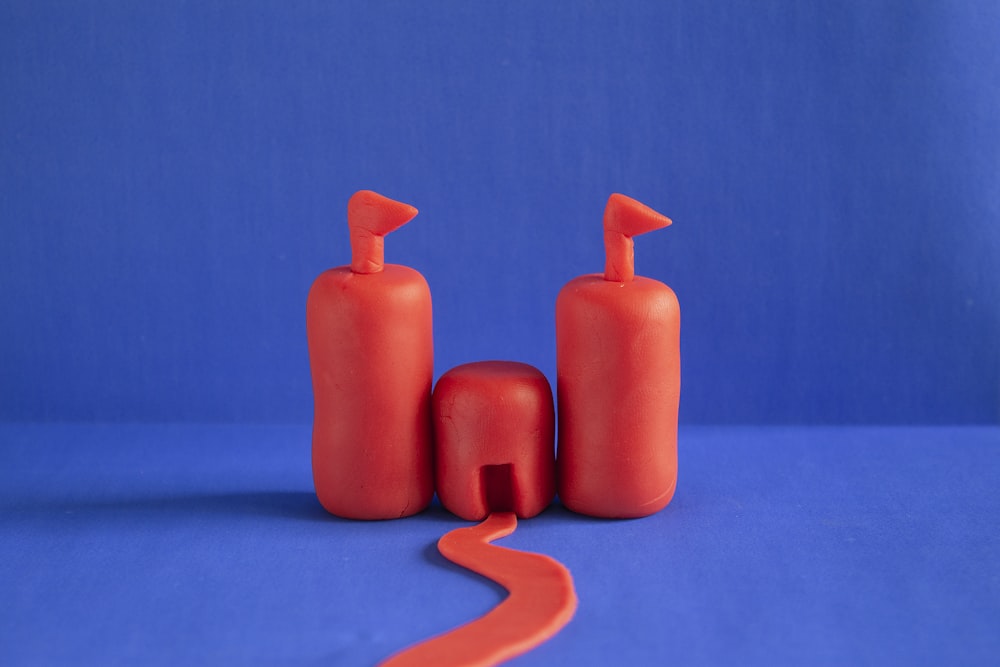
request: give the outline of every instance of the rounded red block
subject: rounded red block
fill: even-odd
[[[518,362],[488,361],[461,365],[450,370],[439,379],[432,398],[437,493],[445,508],[466,520],[482,520],[493,511],[512,511],[522,518],[534,517],[549,505],[555,494],[554,428],[555,417],[551,387],[543,374],[532,366]]]
[[[666,506],[674,494],[677,476],[677,424],[680,384],[679,351],[679,307],[672,289],[657,281],[639,276],[629,283],[612,283],[597,274],[572,279],[557,298],[557,386],[559,410],[559,493],[561,502],[573,511],[597,517],[618,518],[649,516]]]
[[[348,216],[352,237],[352,265],[327,270],[315,280],[307,299],[307,332],[315,405],[312,451],[313,477],[318,498],[326,510],[341,517],[357,519],[389,519],[412,515],[426,508],[433,496],[433,476],[430,402],[433,374],[432,312],[430,290],[422,274],[408,267],[384,263],[382,236],[417,214],[415,209],[364,190],[350,199]]]

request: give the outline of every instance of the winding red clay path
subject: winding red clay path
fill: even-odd
[[[511,512],[493,512],[479,525],[455,529],[445,534],[438,542],[438,550],[451,561],[498,583],[509,592],[508,597],[482,617],[450,631],[403,650],[381,663],[381,667],[485,667],[498,664],[528,651],[552,637],[571,620],[578,604],[571,575],[566,567],[548,556],[493,546],[490,542],[513,533],[517,525],[516,515]]]

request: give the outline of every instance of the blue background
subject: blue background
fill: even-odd
[[[414,266],[428,277],[435,304],[436,373],[467,361],[500,357],[534,364],[554,379],[554,297],[567,279],[603,268],[601,214],[608,194],[623,191],[674,218],[674,226],[637,239],[637,271],[672,285],[682,302],[683,420],[688,423],[998,423],[1000,419],[1000,10],[995,2],[715,3],[615,3],[39,2],[0,2],[0,418],[6,420],[253,421],[309,422],[312,409],[304,320],[305,296],[319,271],[349,262],[345,202],[356,189],[369,188],[417,206],[420,216],[387,239],[387,260]]]
[[[550,555],[570,567],[581,603],[574,619],[551,641],[513,662],[520,665],[996,664],[1000,649],[1000,168],[1000,5],[995,2],[260,2],[63,2],[0,0],[0,664],[366,665],[488,611],[503,592],[445,561],[433,547],[440,534],[464,524],[436,504],[411,520],[363,523],[329,517],[315,499],[308,456],[312,401],[305,331],[305,299],[315,275],[350,260],[345,209],[351,193],[367,187],[416,206],[421,215],[387,239],[387,259],[423,271],[434,294],[436,374],[462,362],[500,357],[535,364],[554,380],[554,301],[566,280],[603,269],[601,214],[611,191],[630,195],[675,219],[673,227],[637,238],[637,272],[670,283],[682,302],[682,382],[679,491],[668,509],[639,521],[596,521],[554,506],[501,543]]]

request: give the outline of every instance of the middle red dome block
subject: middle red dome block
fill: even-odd
[[[555,492],[555,467],[554,444],[555,416],[551,387],[543,374],[532,366],[518,362],[487,361],[465,364],[451,369],[439,379],[432,396],[437,494],[445,508],[465,520],[479,521],[495,511],[514,511],[519,518],[530,518],[544,510],[553,500]]]

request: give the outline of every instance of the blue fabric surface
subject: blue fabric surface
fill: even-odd
[[[575,619],[550,642],[510,663],[520,665],[995,664],[1000,651],[1000,428],[733,428],[684,428],[680,442],[680,483],[674,502],[657,516],[631,521],[605,521],[576,516],[557,506],[525,522],[502,545],[547,553],[569,566],[581,601]],[[309,465],[309,428],[301,426],[1,425],[0,438],[0,665],[129,664],[371,665],[402,647],[482,614],[503,597],[501,589],[444,561],[433,546],[443,532],[465,524],[436,506],[411,519],[373,523],[344,521],[326,515],[313,497]]]

